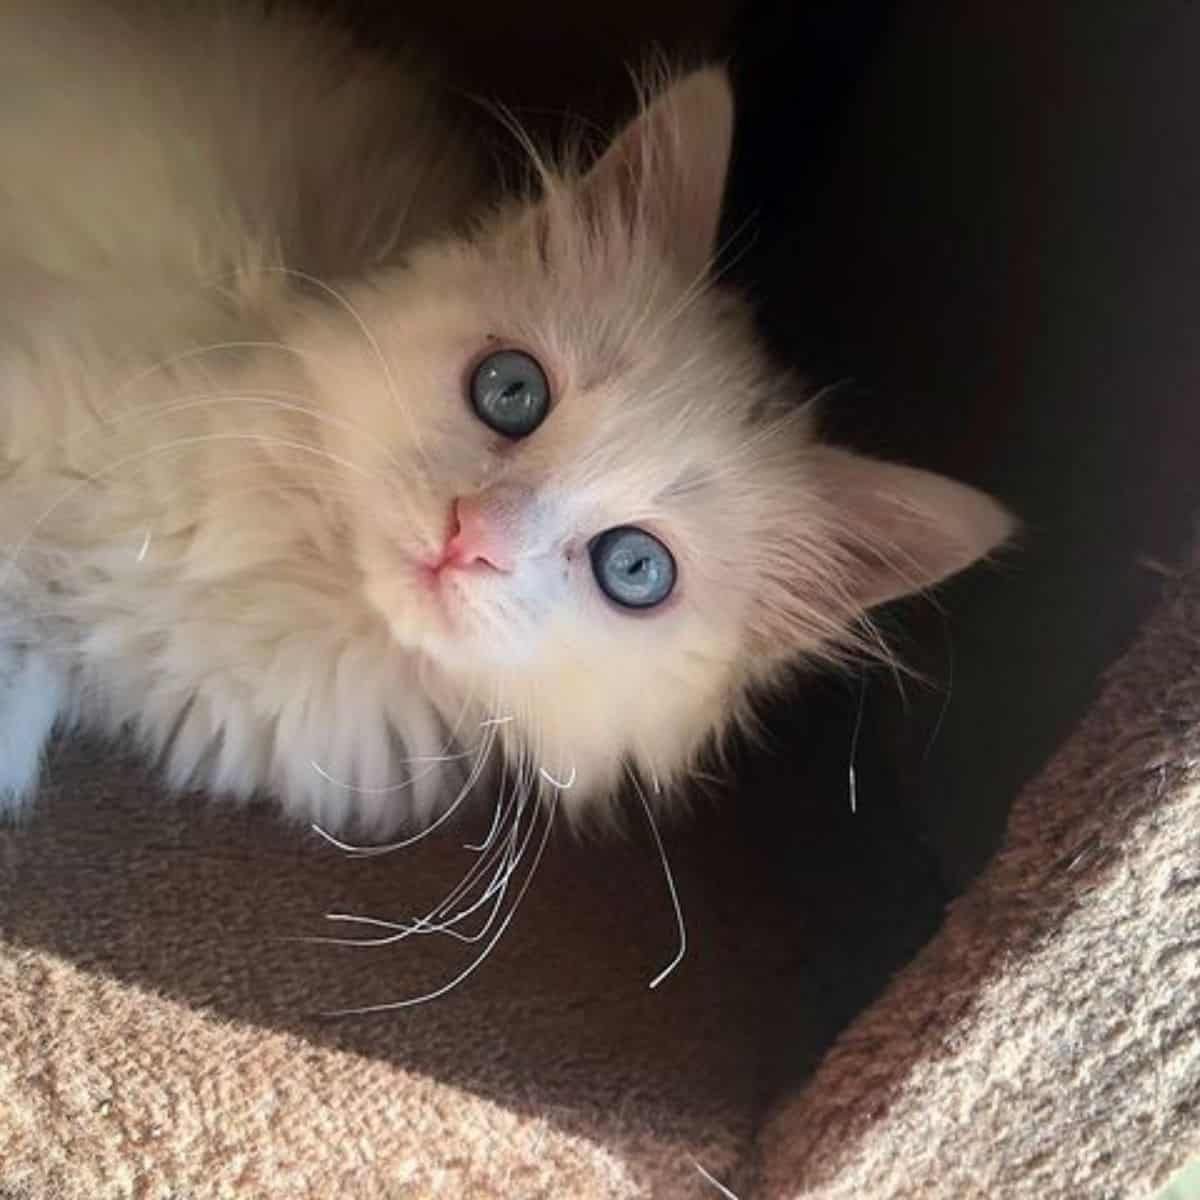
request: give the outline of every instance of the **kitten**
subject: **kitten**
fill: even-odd
[[[4,0],[0,31],[0,805],[17,811],[36,788],[43,747],[55,726],[125,734],[162,763],[170,785],[246,796],[268,790],[293,816],[370,835],[425,822],[482,770],[503,762],[576,815],[601,812],[630,769],[667,789],[795,663],[870,650],[868,608],[962,570],[1007,537],[1012,521],[991,499],[951,480],[820,445],[795,381],[773,369],[756,342],[746,305],[709,279],[730,147],[734,103],[723,71],[706,69],[667,82],[588,170],[540,168],[536,195],[491,206],[486,163],[442,113],[434,86],[295,16],[219,6]]]

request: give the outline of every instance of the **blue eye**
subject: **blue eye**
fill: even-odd
[[[476,413],[483,422],[496,432],[511,439],[519,439],[529,435],[543,422],[549,409],[550,391],[546,377],[540,366],[531,356],[517,350],[502,350],[488,356],[477,367],[470,383],[470,399]]]
[[[675,561],[667,547],[651,534],[633,526],[622,526],[610,529],[596,537],[589,546],[593,572],[600,588],[614,602],[627,608],[649,608],[661,604],[673,592],[676,576]]]

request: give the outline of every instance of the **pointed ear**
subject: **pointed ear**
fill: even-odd
[[[937,474],[868,458],[831,447],[818,447],[813,462],[814,482],[838,517],[838,531],[848,566],[845,582],[851,602],[864,609],[927,588],[960,571],[998,547],[1016,531],[1016,521],[1002,506],[980,491]]]
[[[580,185],[584,205],[606,215],[616,212],[627,227],[644,231],[656,240],[685,273],[698,276],[708,265],[714,253],[732,141],[734,102],[726,71],[713,67],[694,72],[669,85],[629,123],[587,173]]]

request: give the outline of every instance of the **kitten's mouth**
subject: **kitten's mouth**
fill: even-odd
[[[497,565],[490,559],[473,551],[464,553],[458,539],[451,539],[436,558],[428,558],[420,564],[419,573],[423,588],[432,598],[434,607],[442,619],[453,629],[461,625],[465,608],[463,591],[480,578],[508,573],[506,567]]]
[[[470,587],[470,576],[489,574],[491,569],[481,564],[459,564],[449,567],[444,564],[431,564],[426,562],[419,569],[421,590],[428,598],[429,607],[435,615],[442,632],[461,635],[467,632],[469,606],[463,593],[466,587]]]
[[[450,516],[447,535],[440,551],[424,555],[415,563],[418,591],[428,599],[427,608],[432,613],[439,633],[453,635],[458,638],[469,631],[470,592],[484,578],[511,574],[512,565],[501,542],[481,528],[479,521],[472,516],[469,520],[461,501],[455,501]]]
[[[456,632],[458,623],[456,619],[461,606],[454,594],[454,590],[441,575],[424,563],[420,569],[420,590],[427,599],[427,606],[434,616],[440,629],[445,632]]]

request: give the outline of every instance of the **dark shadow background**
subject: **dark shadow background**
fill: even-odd
[[[1199,500],[1196,313],[1200,304],[1200,182],[1194,122],[1200,14],[1193,4],[1165,2],[1022,5],[750,5],[739,26],[743,122],[731,218],[756,210],[759,235],[736,270],[758,300],[765,330],[781,357],[815,369],[819,381],[850,380],[829,401],[830,432],[846,443],[959,476],[1004,498],[1026,526],[1017,550],[940,590],[935,602],[905,603],[887,616],[909,658],[936,686],[898,689],[888,677],[813,686],[776,716],[777,765],[752,764],[741,777],[747,826],[802,911],[830,913],[830,928],[800,969],[794,1014],[813,1039],[784,1070],[796,1070],[935,928],[943,908],[997,849],[1013,796],[1068,732],[1160,587],[1146,560],[1176,561],[1188,541]],[[861,702],[857,814],[849,812],[847,772]],[[827,63],[822,71],[808,55],[816,45]],[[810,107],[814,85],[827,103]],[[789,796],[785,778],[805,781]]]

